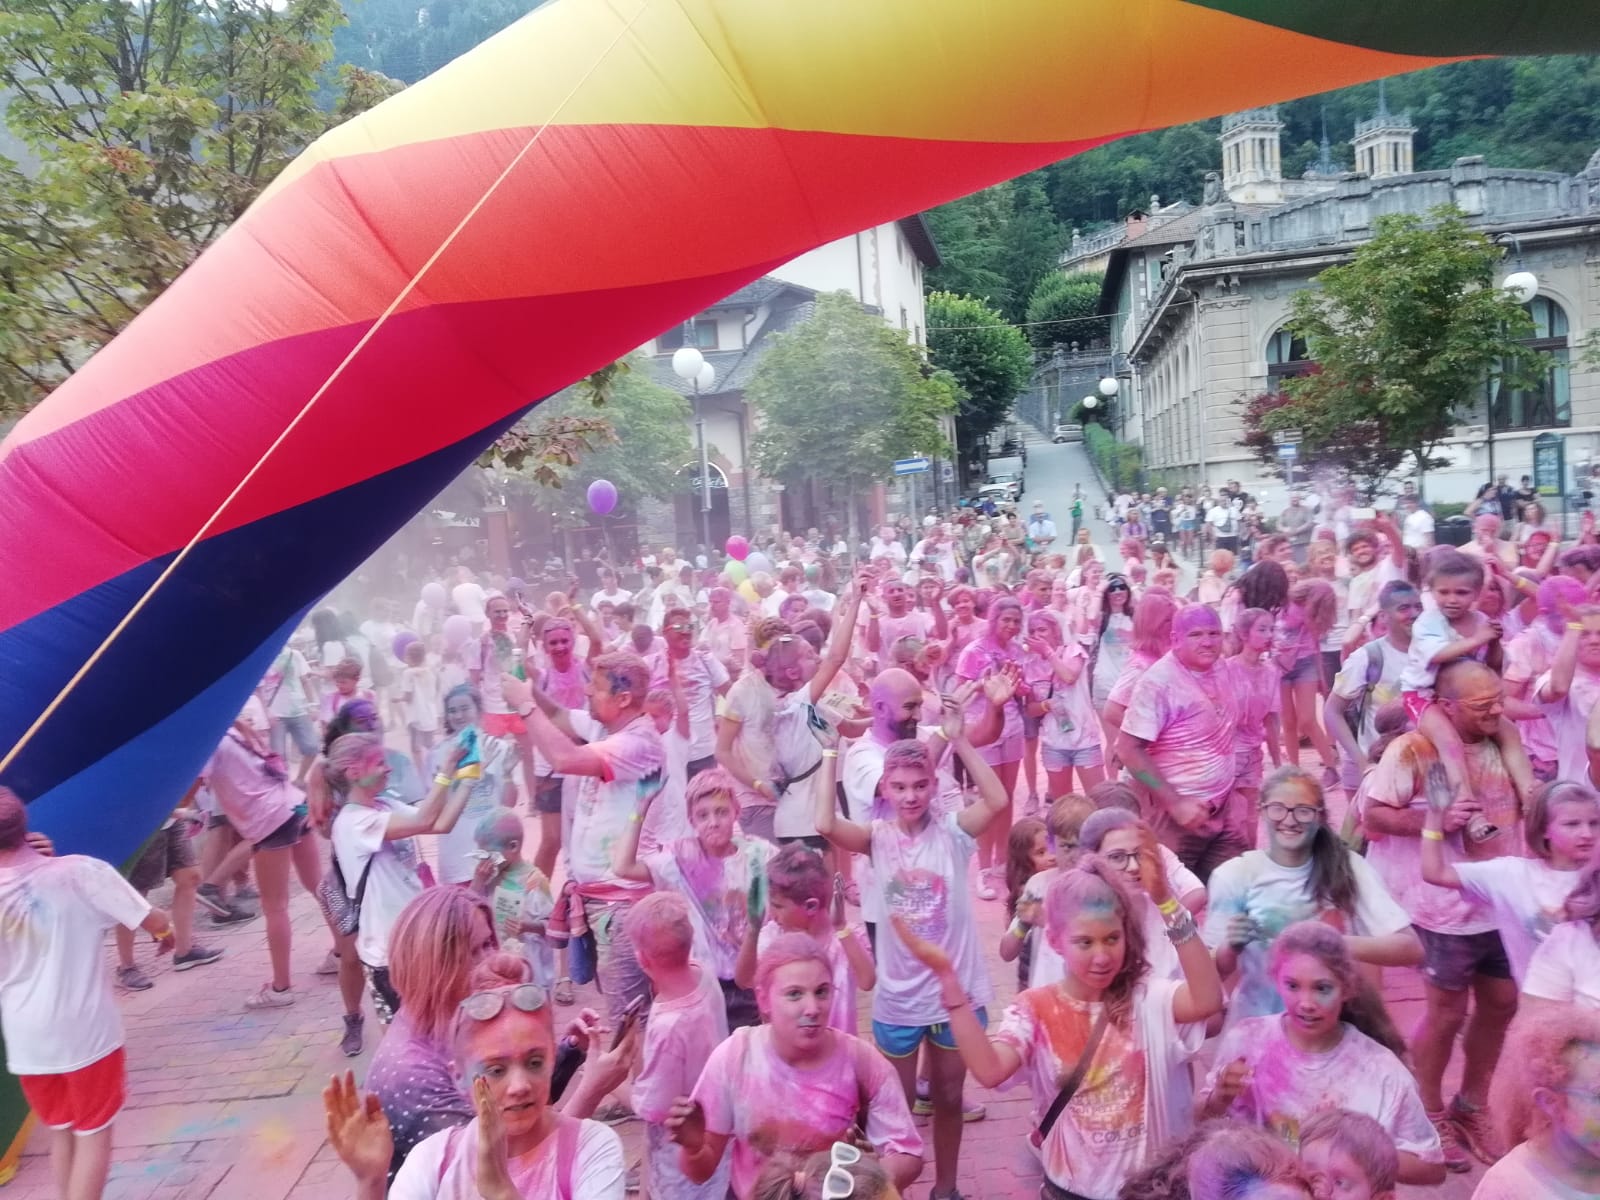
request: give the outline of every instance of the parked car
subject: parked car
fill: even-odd
[[[980,502],[986,499],[992,501],[999,511],[1014,512],[1016,508],[1016,495],[1011,484],[1003,482],[989,482],[979,488],[977,498]]]
[[[1082,424],[1069,423],[1065,424],[1057,424],[1053,429],[1052,442],[1057,444],[1083,441],[1084,435]]]
[[[1019,472],[999,472],[990,474],[987,486],[1000,486],[1006,488],[1010,499],[1014,502],[1020,498],[1024,490],[1024,476]]]

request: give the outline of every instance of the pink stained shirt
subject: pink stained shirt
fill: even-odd
[[[1235,749],[1245,751],[1254,751],[1262,748],[1266,736],[1265,723],[1267,716],[1282,712],[1281,687],[1282,674],[1269,654],[1264,656],[1254,667],[1236,657],[1230,660],[1240,681],[1243,695],[1239,720],[1236,728]]]
[[[1148,743],[1150,756],[1164,779],[1184,798],[1215,806],[1227,798],[1235,778],[1234,749],[1245,689],[1232,660],[1222,659],[1207,673],[1194,673],[1169,652],[1149,668],[1131,691],[1121,730]]]
[[[1436,887],[1422,880],[1420,838],[1374,834],[1369,826],[1368,860],[1393,895],[1418,927],[1437,933],[1464,935],[1491,931],[1498,926],[1492,909],[1474,900],[1466,891]],[[1481,861],[1521,853],[1524,844],[1516,794],[1494,741],[1487,739],[1465,744],[1468,783],[1474,797],[1483,806],[1484,816],[1500,828],[1500,834],[1484,843],[1470,843],[1461,832],[1446,834],[1443,845],[1446,862]],[[1375,804],[1421,811],[1427,807],[1422,785],[1428,767],[1439,760],[1436,751],[1423,735],[1412,731],[1393,742],[1367,780],[1363,812],[1370,812]]]
[[[782,1149],[802,1156],[848,1138],[865,1095],[868,1102],[867,1137],[879,1154],[922,1155],[924,1143],[913,1122],[903,1089],[891,1065],[869,1044],[834,1031],[831,1048],[815,1065],[795,1066],[782,1061],[773,1046],[771,1026],[737,1029],[713,1051],[694,1089],[693,1099],[701,1105],[707,1131],[732,1136],[732,1194],[742,1200],[750,1200],[756,1179],[773,1151]]]
[[[1541,618],[1505,645],[1504,678],[1507,684],[1529,684],[1524,696],[1531,701],[1535,700],[1535,684],[1551,667],[1563,633],[1550,630]],[[1557,761],[1559,754],[1555,729],[1548,712],[1535,719],[1517,721],[1516,726],[1529,757],[1548,763]]]

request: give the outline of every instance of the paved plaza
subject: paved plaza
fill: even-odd
[[[228,950],[216,965],[178,974],[142,934],[137,959],[156,984],[149,992],[119,994],[128,1030],[129,1106],[117,1124],[117,1153],[105,1200],[350,1200],[354,1183],[326,1143],[320,1093],[330,1074],[353,1066],[360,1080],[380,1029],[369,1013],[367,1051],[357,1060],[345,1060],[336,1047],[342,1027],[335,979],[312,974],[330,944],[314,900],[298,891],[293,902],[297,1002],[287,1009],[247,1013],[242,1002],[269,974],[262,922],[215,931],[201,918],[200,939]],[[994,1093],[969,1085],[988,1106],[988,1118],[965,1129],[960,1183],[967,1200],[1030,1200],[1038,1195],[1039,1172],[1026,1145],[1030,1108],[1025,1089]],[[44,1138],[34,1131],[15,1181],[0,1190],[0,1200],[53,1200]],[[978,903],[979,925],[999,1010],[1015,991],[1015,965],[1000,962],[996,949],[1004,924],[1000,903]],[[1421,1012],[1421,986],[1416,971],[1392,969],[1386,973],[1386,994],[1400,1028],[1409,1033]],[[1400,1194],[1444,1200],[1468,1200],[1482,1168],[1433,1189],[1400,1189]],[[619,1128],[632,1159],[638,1153],[641,1126],[635,1122]],[[931,1157],[911,1200],[922,1200],[932,1176]],[[598,1003],[591,988],[583,988],[579,1003]],[[863,1028],[867,1028],[868,998],[862,997]]]

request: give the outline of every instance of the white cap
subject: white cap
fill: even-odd
[[[937,518],[932,515],[924,516],[923,523],[924,528],[932,528],[937,522]]]

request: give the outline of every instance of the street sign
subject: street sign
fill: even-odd
[[[912,475],[927,472],[930,467],[930,460],[924,456],[897,460],[894,464],[894,472],[895,476]]]
[[[1291,443],[1278,445],[1277,450],[1278,455],[1281,459],[1290,460],[1297,458],[1298,454],[1298,448],[1297,444]]]
[[[946,484],[953,483],[955,478],[954,465],[948,461],[942,461],[940,473],[941,481]]]
[[[1302,431],[1298,429],[1278,430],[1275,436],[1280,446],[1299,444],[1302,440]]]
[[[1564,436],[1546,432],[1535,437],[1533,441],[1533,465],[1535,489],[1540,496],[1561,496],[1565,491]]]

